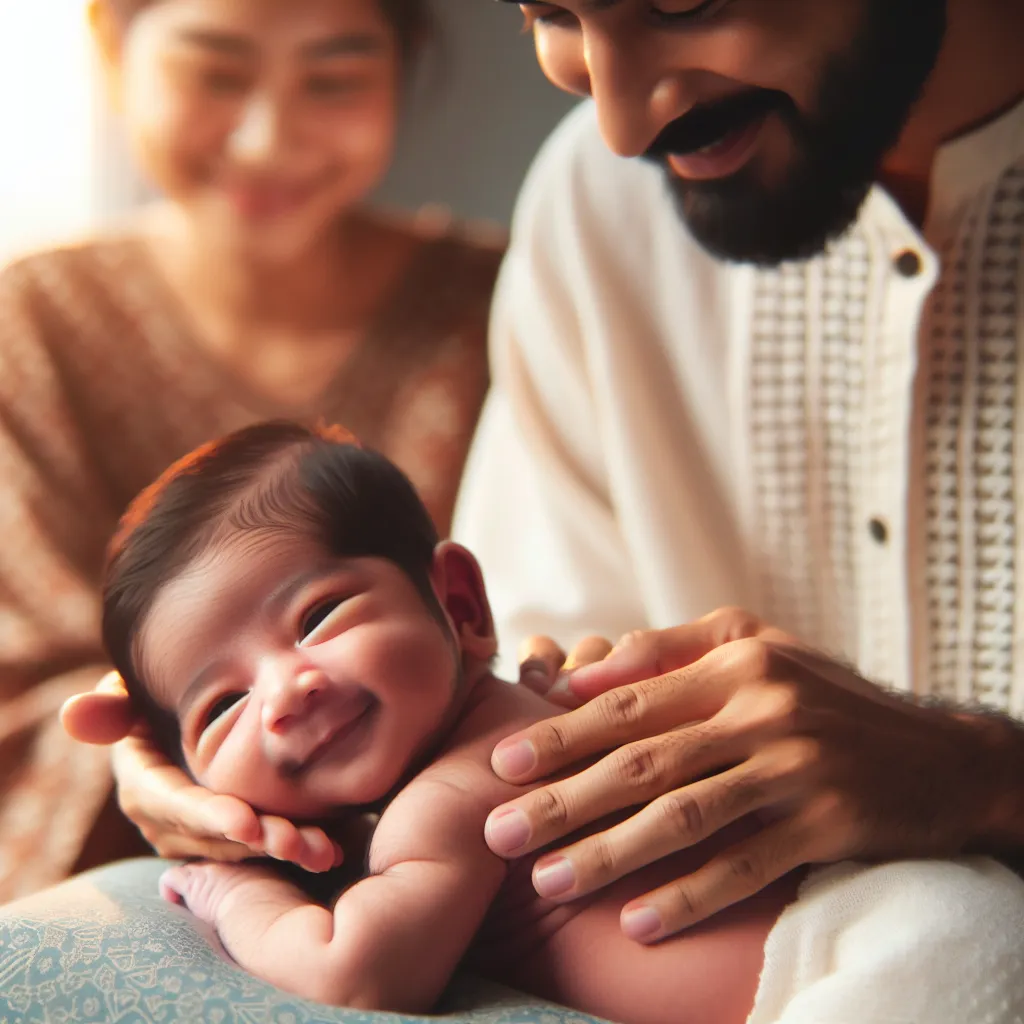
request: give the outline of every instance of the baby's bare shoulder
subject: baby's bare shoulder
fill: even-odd
[[[559,709],[526,689],[489,677],[479,684],[467,704],[449,739],[436,755],[401,792],[401,804],[408,808],[421,806],[428,795],[435,800],[437,794],[429,791],[436,787],[446,787],[471,798],[488,813],[494,806],[518,795],[519,790],[503,782],[493,772],[490,765],[493,748],[501,739],[541,719],[558,713]]]
[[[442,756],[467,757],[489,767],[493,747],[504,738],[542,719],[557,715],[561,710],[526,688],[505,682],[494,677],[488,677],[476,688]]]

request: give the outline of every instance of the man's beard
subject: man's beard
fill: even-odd
[[[938,58],[946,28],[946,0],[869,0],[864,28],[847,53],[827,66],[813,117],[800,111],[787,94],[759,88],[694,110],[666,126],[645,155],[665,167],[670,187],[682,216],[699,243],[718,258],[767,265],[815,256],[854,222],[887,152],[894,147]],[[668,155],[689,153],[769,114],[780,118],[794,139],[797,155],[783,182],[771,187],[758,179],[752,164],[723,180],[685,181],[664,164]]]

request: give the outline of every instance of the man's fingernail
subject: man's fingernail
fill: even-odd
[[[658,912],[650,907],[637,907],[639,908],[624,910],[621,916],[621,926],[624,933],[630,939],[640,942],[650,941],[658,937],[662,930],[662,923]]]
[[[523,812],[517,809],[510,809],[490,815],[486,824],[486,836],[488,844],[495,853],[506,856],[513,854],[526,845],[532,834],[528,820]]]
[[[543,898],[551,899],[564,895],[572,890],[575,885],[575,872],[572,864],[566,857],[536,865],[533,876],[534,886],[538,894]]]
[[[528,741],[518,741],[505,746],[500,745],[495,749],[492,760],[492,765],[497,774],[509,781],[527,775],[537,765],[537,756],[536,751],[532,743]]]
[[[520,683],[535,692],[543,694],[550,689],[550,674],[544,665],[538,661],[533,663],[524,663],[520,672]]]
[[[550,691],[554,695],[563,695],[571,693],[570,682],[571,676],[569,672],[565,671],[559,673]]]

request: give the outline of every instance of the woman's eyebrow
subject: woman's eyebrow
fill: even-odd
[[[351,32],[332,35],[302,45],[299,52],[303,58],[313,60],[329,59],[350,56],[373,56],[385,51],[385,40],[381,35],[370,32]],[[178,40],[189,45],[231,56],[252,57],[259,48],[252,40],[244,36],[222,31],[194,28],[185,28],[178,33]]]
[[[373,56],[385,51],[385,41],[381,35],[368,32],[358,32],[354,33],[342,33],[305,44],[301,49],[302,57],[315,60],[349,56]]]
[[[181,30],[178,34],[179,41],[193,46],[223,54],[235,56],[252,56],[257,49],[254,43],[246,37],[225,32],[203,29],[187,28]]]

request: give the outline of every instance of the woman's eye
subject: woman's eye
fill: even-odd
[[[336,598],[322,603],[314,607],[303,619],[300,630],[300,639],[305,640],[316,631],[331,614],[343,602]]]
[[[204,719],[203,726],[204,731],[228,711],[246,695],[243,693],[234,693],[225,696],[216,701],[209,709],[206,714]]]

